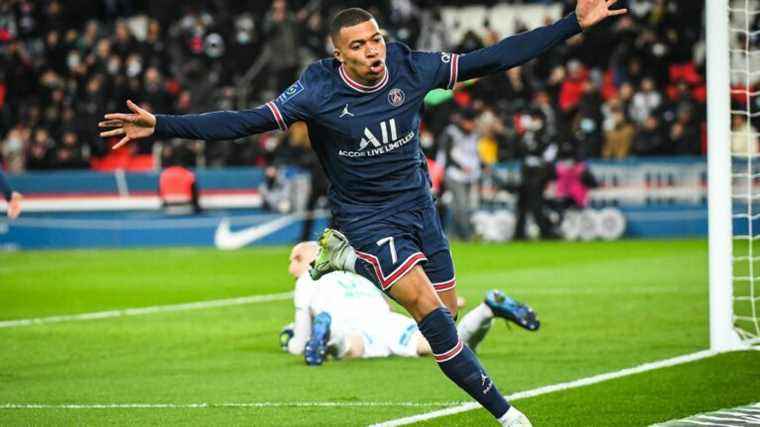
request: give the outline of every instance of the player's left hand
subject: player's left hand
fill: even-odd
[[[11,199],[8,204],[7,210],[7,214],[8,218],[12,219],[16,219],[20,215],[21,211],[21,202],[23,198],[21,194],[17,192],[12,192]]]
[[[576,14],[579,24],[583,30],[589,28],[610,16],[621,15],[627,13],[627,9],[611,9],[609,8],[619,0],[578,0],[576,7]]]

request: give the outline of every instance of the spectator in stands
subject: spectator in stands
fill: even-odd
[[[597,157],[601,151],[602,139],[602,124],[601,113],[597,114],[593,111],[578,111],[571,119],[569,131],[570,131],[569,140],[575,146],[582,147],[584,157]]]
[[[557,135],[559,132],[559,118],[556,110],[551,101],[551,97],[546,90],[540,90],[535,93],[531,107],[541,112],[546,121],[545,126],[549,135]]]
[[[606,159],[622,159],[628,156],[631,150],[631,145],[636,132],[635,127],[627,119],[623,111],[618,107],[612,109],[610,121],[606,126],[609,126],[605,131],[605,139],[602,151],[602,157]]]
[[[481,174],[481,164],[478,149],[478,142],[480,135],[476,130],[476,125],[477,112],[472,109],[464,109],[456,121],[445,129],[441,143],[442,151],[438,163],[445,166],[445,188],[451,193],[452,219],[451,235],[462,240],[467,240],[471,238],[472,232],[470,217],[472,211],[476,209],[478,184]]]
[[[525,130],[520,142],[520,151],[521,157],[520,171],[521,177],[518,189],[517,214],[517,220],[514,237],[515,240],[524,240],[527,236],[527,223],[528,215],[532,216],[539,229],[542,238],[556,238],[554,227],[545,214],[546,201],[544,197],[544,192],[548,183],[554,174],[553,167],[557,149],[546,129],[544,115],[538,110],[533,110],[530,114],[524,116],[522,126]]]
[[[635,92],[633,85],[628,82],[624,82],[626,83],[621,84],[619,89],[617,98],[619,99],[620,105],[624,112],[630,113],[630,110]]]
[[[49,136],[48,131],[44,128],[37,128],[34,132],[33,140],[27,158],[26,170],[39,170],[50,169],[53,165],[54,158],[51,149],[53,147],[53,143]]]
[[[640,156],[659,155],[663,154],[666,149],[666,139],[662,131],[658,118],[655,116],[650,116],[645,121],[643,126],[634,137],[632,151],[635,154]]]
[[[296,21],[288,7],[287,0],[273,0],[270,10],[264,20],[263,31],[268,40],[267,47],[277,59],[271,62],[271,68],[270,75],[274,77],[274,84],[273,91],[278,92],[286,88],[296,77],[300,65],[297,54],[298,48],[298,30]]]
[[[487,105],[495,106],[509,114],[513,114],[527,109],[534,95],[534,90],[531,82],[525,77],[523,67],[515,67],[501,74],[489,76],[480,80],[476,86],[472,89],[473,94],[476,98],[481,100]]]
[[[699,155],[701,149],[700,128],[695,119],[692,105],[688,104],[681,104],[678,109],[676,122],[671,127],[669,131],[671,147],[668,151],[668,154],[690,155]]]
[[[630,108],[630,116],[633,121],[640,125],[659,108],[662,102],[662,96],[660,92],[656,91],[654,80],[648,77],[643,79],[639,91],[634,94],[632,100]]]
[[[0,139],[13,142],[11,148],[1,147],[2,153],[13,153],[16,171],[22,158],[34,168],[59,168],[55,147],[63,144],[64,131],[75,128],[79,145],[96,158],[109,153],[107,145],[98,140],[92,125],[105,111],[112,110],[136,94],[151,94],[142,100],[155,109],[172,113],[186,113],[259,104],[294,79],[300,68],[299,58],[326,56],[324,19],[335,2],[294,0],[235,2],[228,0],[182,3],[111,0],[106,2],[13,0],[0,3]],[[630,16],[572,39],[553,53],[493,79],[484,79],[471,86],[462,85],[454,96],[478,99],[506,124],[505,139],[514,138],[512,118],[539,102],[551,134],[569,134],[593,156],[602,156],[603,126],[599,107],[616,98],[636,130],[632,153],[665,154],[700,153],[692,139],[704,123],[704,66],[696,61],[693,47],[700,38],[703,2],[629,0]],[[467,52],[487,44],[497,25],[474,24],[485,29],[484,37],[471,30],[455,39],[456,29],[438,8],[455,2],[436,3],[430,0],[403,0],[384,2],[354,1],[356,5],[374,7],[392,38],[403,40],[418,49]],[[220,150],[209,149],[208,165],[248,165],[267,156],[256,156],[257,145],[219,143]],[[264,76],[271,76],[270,88],[261,87],[268,77],[240,83],[245,90],[232,86],[260,57],[264,37],[267,45],[287,54],[277,55]],[[449,121],[447,110],[456,109],[468,102],[429,109],[424,124],[438,135]],[[8,137],[20,124],[23,129],[45,129],[51,142],[46,147],[27,138]],[[653,130],[646,123],[654,116],[670,146],[645,136]],[[679,105],[685,101],[692,107],[687,127],[678,121]],[[460,0],[457,5],[495,5],[495,0]],[[141,144],[137,154],[152,153],[152,140]],[[576,0],[562,1],[565,12],[573,9]],[[605,48],[613,52],[611,56],[595,54]],[[504,152],[517,144],[501,144]],[[133,14],[151,17],[132,20]],[[524,24],[518,23],[515,31],[523,30]]]
[[[320,59],[329,55],[327,32],[322,16],[319,12],[312,12],[305,20],[305,26],[303,29],[302,40],[311,59],[303,62],[310,62],[314,60]]]
[[[588,74],[582,64],[577,60],[572,60],[568,63],[567,70],[567,76],[562,83],[559,98],[559,106],[563,111],[568,112],[575,109],[582,99],[587,83]]]
[[[26,156],[25,150],[31,137],[31,131],[20,122],[10,131],[0,147],[0,153],[5,164],[5,168],[10,172],[16,174],[23,172],[25,170]]]
[[[584,155],[588,157],[599,157],[601,153],[603,141],[603,124],[604,118],[601,107],[604,101],[602,97],[601,88],[601,74],[596,70],[592,70],[589,74],[588,81],[584,84],[582,97],[577,107],[577,111],[581,118],[581,126],[585,135],[584,147],[585,151]]]
[[[734,114],[732,117],[731,151],[733,155],[740,156],[752,156],[758,154],[760,151],[760,147],[758,146],[757,131],[747,119],[745,115],[741,114]]]
[[[73,129],[69,129],[63,132],[62,142],[55,150],[55,159],[56,167],[67,169],[79,169],[86,168],[90,165],[87,159],[89,155],[79,142],[77,133]]]
[[[425,9],[421,10],[421,26],[420,35],[417,46],[418,49],[426,51],[441,51],[445,52],[451,50],[452,43],[450,38],[451,30],[452,30],[442,16],[440,8],[436,7],[431,10]]]

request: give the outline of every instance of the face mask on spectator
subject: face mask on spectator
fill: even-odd
[[[120,61],[118,57],[113,57],[109,60],[107,68],[109,73],[109,74],[113,75],[117,74],[120,70],[121,66]]]
[[[217,58],[221,57],[224,53],[225,49],[224,41],[220,35],[216,33],[212,33],[207,36],[205,40],[205,51],[208,57],[213,58]]]
[[[80,56],[78,52],[70,52],[67,58],[67,64],[69,68],[69,69],[73,70],[77,68],[80,64],[81,60]]]
[[[596,126],[595,122],[591,119],[589,118],[585,118],[580,121],[580,126],[583,131],[587,133],[591,133],[595,131],[596,130]]]
[[[251,39],[250,34],[246,31],[238,31],[236,39],[239,44],[247,44],[249,43]]]
[[[130,59],[127,65],[127,67],[126,72],[129,77],[135,77],[139,75],[142,71],[142,62],[136,59]]]

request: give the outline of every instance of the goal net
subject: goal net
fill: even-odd
[[[760,125],[760,0],[708,0],[707,5],[707,18],[708,103],[710,206],[711,346],[719,351],[758,343],[760,335],[760,150],[758,129]]]

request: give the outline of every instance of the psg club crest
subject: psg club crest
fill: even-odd
[[[403,104],[405,100],[405,94],[402,90],[397,88],[392,88],[388,95],[388,101],[393,107],[397,107]]]

